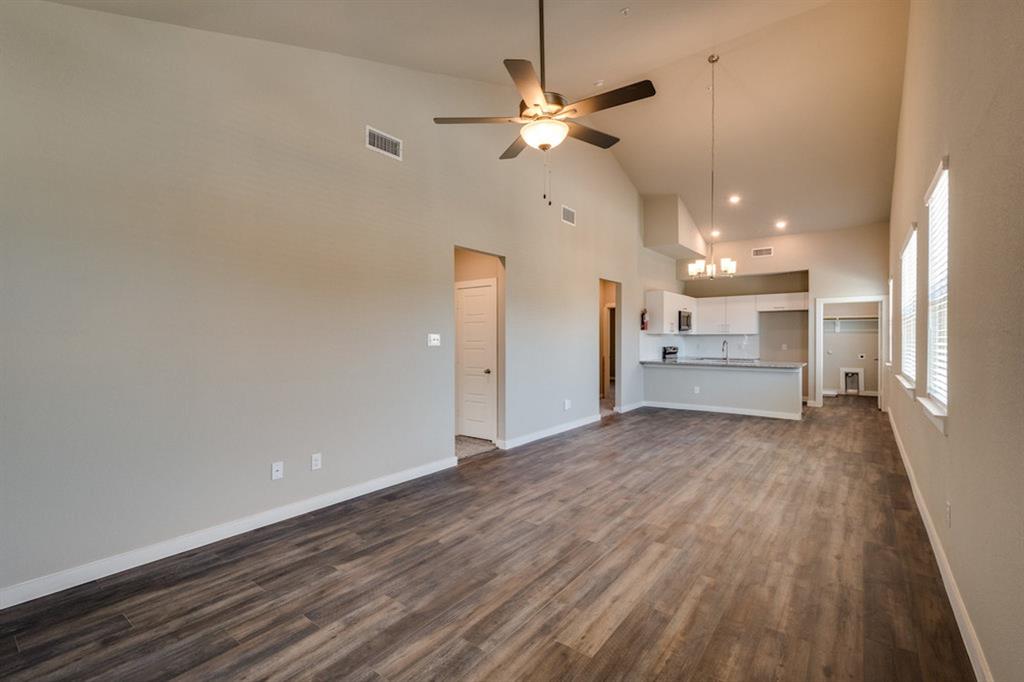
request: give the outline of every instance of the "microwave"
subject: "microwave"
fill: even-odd
[[[680,310],[678,313],[678,321],[677,328],[678,332],[691,331],[691,313],[689,312]]]

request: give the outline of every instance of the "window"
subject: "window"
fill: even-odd
[[[948,291],[948,172],[944,162],[937,175],[926,201],[928,208],[928,312],[927,379],[927,395],[944,407],[948,403],[948,342],[947,325]]]
[[[891,365],[893,360],[893,333],[892,329],[893,321],[893,308],[895,303],[893,299],[893,277],[888,278],[888,307],[887,330],[887,336],[886,359],[887,364]]]
[[[901,346],[902,350],[900,368],[900,374],[912,384],[915,382],[916,370],[916,304],[917,292],[916,288],[917,270],[916,264],[917,254],[917,230],[913,229],[901,256]]]

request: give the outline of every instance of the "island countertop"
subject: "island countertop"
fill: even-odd
[[[682,367],[716,367],[749,369],[799,370],[806,366],[806,362],[794,362],[768,361],[756,359],[732,359],[686,358],[667,359],[641,360],[639,364],[649,366]]]

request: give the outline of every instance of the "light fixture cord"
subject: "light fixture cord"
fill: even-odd
[[[711,224],[711,233],[715,228],[715,170],[716,132],[715,128],[716,110],[715,65],[718,60],[718,55],[712,54],[708,59],[711,65],[711,94],[712,98],[711,107],[711,169],[710,184]]]

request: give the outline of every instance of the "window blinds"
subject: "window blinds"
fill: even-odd
[[[915,382],[916,370],[916,301],[917,293],[916,289],[917,271],[916,263],[917,257],[917,229],[913,230],[901,256],[901,346],[902,350],[900,371],[903,376],[911,382]]]
[[[947,330],[948,282],[948,170],[942,169],[927,200],[928,213],[928,324],[927,373],[927,392],[930,397],[945,406],[948,400],[948,337]]]

